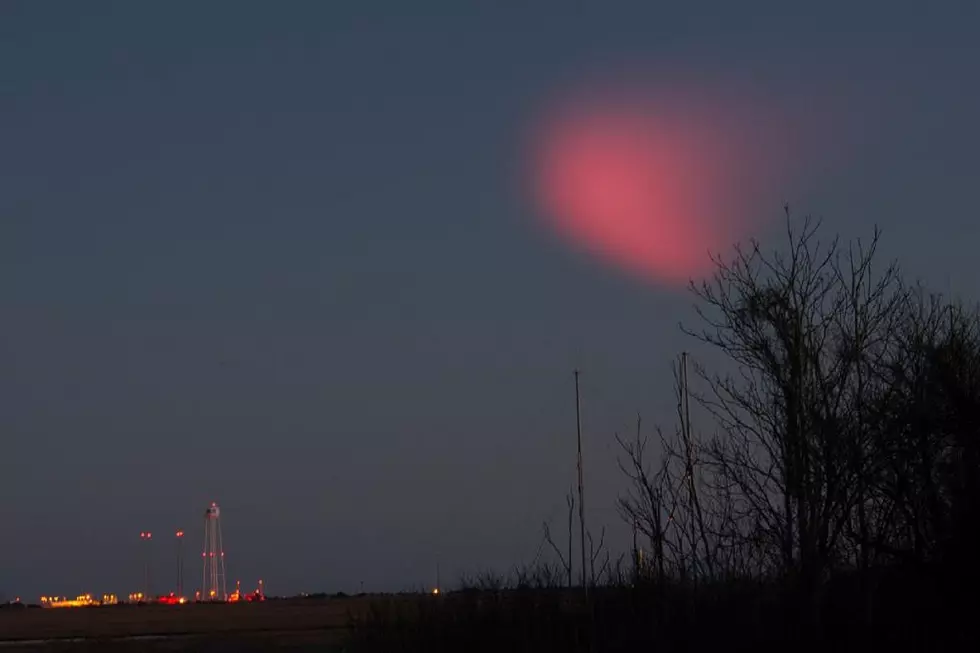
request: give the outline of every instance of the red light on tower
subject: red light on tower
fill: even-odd
[[[176,533],[176,537],[181,538],[184,536],[184,532],[179,530]]]

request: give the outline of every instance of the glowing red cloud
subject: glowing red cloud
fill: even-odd
[[[710,252],[726,250],[751,227],[750,207],[774,176],[775,168],[770,130],[758,128],[765,122],[756,110],[744,111],[735,102],[702,94],[668,96],[620,90],[588,98],[577,97],[548,114],[534,136],[534,192],[539,209],[558,233],[594,255],[644,279],[675,284],[711,272]],[[763,200],[767,210],[783,199],[777,196]]]

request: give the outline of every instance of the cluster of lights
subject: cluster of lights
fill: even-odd
[[[114,605],[118,603],[118,597],[114,594],[103,594],[101,601],[94,598],[92,594],[82,594],[73,599],[63,596],[41,596],[40,600],[43,607],[76,607],[106,605]],[[240,590],[236,590],[236,599],[244,599],[250,602],[254,600],[264,601],[263,581],[259,579],[259,587],[254,594],[242,596]],[[155,601],[166,604],[186,604],[188,599],[171,594],[160,597]],[[132,603],[148,602],[154,599],[142,592],[136,592],[128,594],[128,600]],[[140,539],[144,541],[152,541],[152,531],[140,531]],[[215,589],[211,589],[208,596],[212,601],[218,597]],[[184,531],[178,529],[175,533],[175,537],[179,539],[184,537]],[[200,591],[195,591],[195,600],[200,601],[202,597]],[[226,554],[222,550],[218,555],[223,558]],[[216,504],[212,502],[212,509],[216,509]],[[215,556],[215,552],[210,552],[211,557]],[[19,596],[15,602],[20,602]],[[438,594],[438,589],[433,592]],[[208,555],[202,553],[202,557]]]
[[[40,598],[42,607],[60,608],[63,607],[78,607],[95,606],[103,603],[93,598],[91,594],[78,595],[75,599],[68,599],[68,597],[54,596],[41,596]],[[105,595],[104,597],[113,595]]]
[[[236,589],[228,597],[227,601],[230,603],[243,602],[241,601],[250,602],[257,599],[259,600],[263,600],[262,589],[262,580],[259,581],[259,588],[252,593],[247,595],[242,593],[241,586],[241,580],[236,581]]]
[[[116,594],[103,594],[101,600],[97,599],[90,593],[86,593],[71,599],[65,596],[40,596],[41,607],[58,608],[117,605],[119,600]],[[172,592],[168,597],[160,597],[157,602],[172,604],[182,604],[188,602],[185,597],[177,597]],[[135,592],[128,595],[128,600],[133,603],[137,603],[151,600],[142,592]],[[21,601],[18,596],[17,602]]]
[[[156,601],[157,603],[167,605],[181,605],[186,603],[187,599],[184,597],[178,597],[175,593],[171,592],[169,595],[165,596],[158,597]]]
[[[45,607],[75,607],[105,605],[114,605],[118,603],[118,597],[114,594],[103,594],[100,602],[90,594],[78,595],[74,600],[63,596],[40,596],[41,605]],[[183,604],[187,602],[186,597],[178,597],[173,592],[166,596],[159,597],[156,602],[167,604]],[[128,595],[129,602],[135,603],[152,601],[151,597],[141,592],[135,592]],[[152,541],[152,531],[140,531],[140,537],[141,541]],[[209,516],[217,517],[217,504],[212,502]],[[182,530],[175,531],[175,537],[179,539],[183,538],[185,534]],[[209,593],[209,597],[213,600],[217,595],[216,590],[212,589]],[[260,590],[256,591],[256,596],[260,596],[264,599],[261,589],[262,580],[260,582]],[[195,594],[195,599],[199,601],[202,593],[198,590]],[[225,554],[222,550],[219,555],[223,558]],[[16,602],[20,602],[19,596]],[[214,557],[213,551],[210,555]]]

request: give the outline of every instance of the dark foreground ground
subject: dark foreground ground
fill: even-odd
[[[0,652],[82,650],[114,652],[119,651],[335,651],[343,650],[351,617],[366,611],[370,598],[337,598],[339,599],[271,601],[259,604],[159,606],[121,606],[69,609],[0,609]]]
[[[593,589],[586,598],[581,589],[537,588],[473,588],[440,596],[416,595],[306,599],[239,605],[133,606],[68,610],[0,609],[0,651],[205,651],[216,652],[305,651],[467,653],[634,653],[638,651],[735,651],[750,650],[889,651],[977,650],[980,638],[973,593],[978,584],[966,568],[958,566],[945,574],[926,568],[883,568],[864,574],[840,574],[817,588],[801,586],[791,579],[759,581],[729,580],[696,585],[674,581],[629,583]]]

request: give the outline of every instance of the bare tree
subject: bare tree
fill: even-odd
[[[637,416],[636,434],[632,441],[625,440],[617,434],[616,439],[627,460],[619,460],[620,468],[629,481],[627,493],[619,498],[618,505],[621,516],[638,531],[644,534],[650,544],[653,561],[652,567],[658,579],[665,577],[665,549],[666,525],[671,521],[671,510],[668,503],[666,486],[669,482],[667,448],[661,433],[661,456],[658,469],[650,469],[646,454],[649,441],[642,434],[642,418]],[[644,571],[641,551],[634,542],[634,576],[643,575]]]
[[[569,588],[573,587],[572,537],[574,518],[574,513],[575,501],[573,492],[570,490],[566,496],[566,502],[568,507],[567,530],[567,558],[552,537],[549,524],[544,521],[543,528],[543,535],[545,540],[558,557],[561,565],[567,574]]]
[[[877,529],[861,542],[875,553],[920,564],[949,554],[971,538],[956,534],[977,510],[965,508],[978,493],[974,480],[980,468],[977,452],[976,428],[980,423],[980,317],[975,310],[969,311],[919,287],[910,292],[901,308],[896,351],[882,372],[884,390],[876,401],[880,465],[872,488],[876,501],[887,509],[881,511]]]
[[[595,543],[591,530],[587,534],[587,538],[589,545],[589,557],[591,584],[595,586],[598,579],[602,578],[607,572],[609,568],[611,560],[609,551],[605,548],[605,539],[606,529],[604,526],[601,531],[598,543]],[[602,561],[597,572],[596,561]]]
[[[860,482],[867,464],[860,398],[865,395],[870,361],[886,345],[894,306],[902,295],[896,267],[892,264],[876,275],[872,267],[879,232],[866,248],[860,243],[844,252],[836,238],[825,244],[818,241],[819,222],[806,218],[798,230],[786,209],[786,251],[765,252],[756,240],[736,249],[732,260],[716,259],[717,270],[712,279],[693,287],[702,328],[684,331],[723,353],[737,370],[712,374],[697,367],[707,389],[695,397],[714,418],[720,431],[705,450],[703,463],[717,490],[726,496],[724,523],[738,527],[737,537],[761,548],[763,568],[798,572],[806,581],[815,581],[838,550],[838,542],[856,506],[867,506]],[[865,507],[857,508],[859,528],[866,527]]]
[[[670,436],[660,429],[652,441],[643,435],[639,418],[635,439],[616,438],[623,454],[619,464],[630,485],[617,504],[622,517],[634,527],[634,550],[637,555],[636,533],[648,539],[653,563],[647,569],[635,554],[634,571],[683,578],[787,574],[814,591],[826,573],[838,565],[866,569],[888,557],[924,563],[942,559],[968,560],[976,538],[969,525],[980,519],[980,326],[980,313],[903,283],[896,263],[876,265],[879,231],[867,242],[820,241],[820,221],[792,219],[787,208],[785,245],[766,251],[756,240],[735,248],[732,257],[715,257],[716,271],[710,280],[693,286],[700,326],[683,330],[722,355],[727,362],[713,369],[695,363],[698,388],[690,393],[709,416],[710,437],[704,441],[693,432],[687,398],[686,364],[677,369],[679,427]]]

